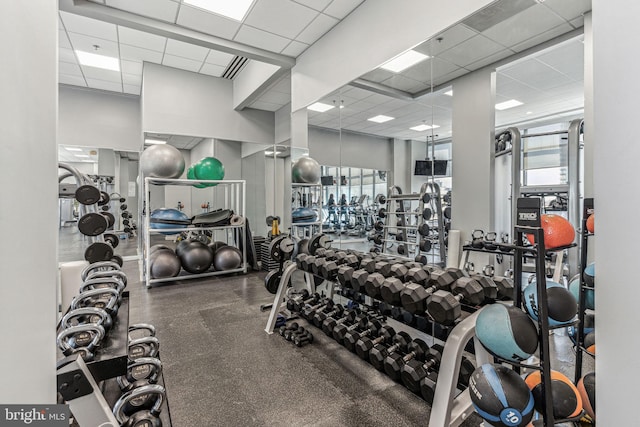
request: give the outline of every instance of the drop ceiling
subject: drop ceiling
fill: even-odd
[[[165,141],[169,144],[179,149],[189,150],[193,148],[206,138],[198,137],[186,136],[165,134],[151,133],[145,133],[145,139],[148,139]]]

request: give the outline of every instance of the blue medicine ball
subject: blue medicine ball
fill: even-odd
[[[558,283],[548,280],[546,282],[548,309],[548,321],[550,326],[562,326],[567,324],[573,322],[577,313],[577,304],[575,299],[568,290]],[[534,281],[525,288],[523,292],[523,303],[526,310],[533,320],[537,321],[538,317],[539,307],[537,293],[537,283]]]
[[[188,216],[182,212],[171,208],[159,208],[151,212],[149,224],[151,229],[180,229],[185,228],[190,224],[190,220]],[[178,234],[179,230],[175,232],[163,232],[160,234],[169,235]]]
[[[584,273],[584,277],[585,283],[587,286],[594,287],[595,285],[595,263],[589,263],[585,268]]]
[[[502,427],[519,427],[526,426],[532,418],[534,411],[534,399],[532,394],[525,382],[518,374],[509,368],[498,365],[486,364],[477,368],[472,374],[469,385],[470,396],[476,412],[484,419],[493,426]]]
[[[521,310],[515,307],[501,304],[491,304],[481,310],[476,320],[476,337],[488,351],[497,356],[512,361],[520,362],[527,359],[536,351],[538,343],[538,336],[536,327],[530,318]]]
[[[574,297],[577,303],[579,301],[579,297],[580,281],[578,274],[574,279],[570,281],[569,286],[569,290]],[[585,308],[593,310],[595,307],[595,295],[593,289],[585,289]]]

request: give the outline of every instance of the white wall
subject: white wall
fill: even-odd
[[[391,170],[391,179],[389,184],[399,186],[403,193],[411,193],[411,176],[413,172],[411,165],[411,140],[392,139],[390,142],[393,148],[393,167]]]
[[[229,80],[204,75],[149,63],[145,63],[143,70],[143,80],[141,100],[143,129],[147,132],[202,136],[233,140],[272,144],[274,139],[274,113],[270,112],[250,109],[239,111],[233,110],[233,83]]]
[[[444,4],[441,0],[396,0],[394,1],[365,1],[342,21],[299,56],[295,65],[292,69],[292,111],[296,111],[306,106],[375,68],[408,49],[430,38],[469,15],[473,11],[489,4],[494,0],[460,0]]]
[[[273,189],[266,187],[266,161],[263,151],[258,151],[253,154],[243,157],[241,161],[242,177],[246,182],[246,198],[247,202],[246,209],[246,216],[249,220],[250,225],[253,235],[259,235],[266,236],[267,233],[265,219],[267,215],[266,198],[267,192]]]
[[[291,104],[289,103],[275,112],[275,138],[274,140],[276,144],[283,143],[291,139]]]
[[[391,170],[393,166],[393,147],[389,139],[352,133],[344,131],[340,132],[314,127],[309,127],[309,155],[322,165],[368,168],[382,170]]]
[[[244,104],[248,104],[248,100],[252,99],[255,93],[259,93],[271,84],[274,79],[272,77],[281,67],[263,62],[250,60],[245,65],[242,70],[233,80],[233,108],[237,108]]]
[[[140,151],[142,144],[140,101],[139,97],[68,86],[59,85],[59,107],[58,140],[60,144],[102,148],[108,148],[126,151]]]
[[[3,283],[0,289],[0,321],[2,328],[3,349],[0,353],[0,375],[3,385],[0,389],[0,403],[5,404],[56,404],[56,360],[55,329],[57,309],[57,239],[58,225],[57,118],[58,106],[57,69],[58,21],[57,2],[48,0],[34,0],[26,2],[0,2],[0,27],[8,39],[0,47],[0,57],[4,58],[0,73],[0,110],[2,137],[0,148],[0,198],[0,234],[5,242],[0,247],[0,269]]]

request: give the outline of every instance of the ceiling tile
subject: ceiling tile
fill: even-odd
[[[201,9],[182,4],[177,19],[177,24],[189,28],[208,34],[228,39],[230,39],[234,36],[241,24],[236,21],[222,17],[222,16],[207,12]]]
[[[276,111],[280,109],[284,104],[275,104],[258,100],[251,104],[250,108],[258,109],[262,110],[271,111]]]
[[[64,48],[60,47],[58,50],[58,54],[59,60],[60,62],[64,62],[77,64],[77,59],[76,59],[74,51],[70,48]]]
[[[395,75],[383,81],[382,83],[387,86],[397,89],[405,91],[411,92],[417,87],[422,85],[422,83],[413,79],[408,78],[401,75]]]
[[[350,98],[362,100],[368,98],[372,96],[372,92],[359,88],[350,86],[347,86],[343,91],[345,95],[350,97]]]
[[[377,68],[367,73],[360,78],[370,81],[379,83],[383,81],[388,79],[396,74],[390,71],[378,68]]]
[[[459,68],[457,65],[439,58],[431,58],[417,64],[402,72],[402,75],[426,83],[430,83],[432,72],[434,77],[440,77],[449,73]]]
[[[82,66],[82,70],[87,80],[91,79],[95,79],[100,80],[111,82],[121,82],[121,73],[116,71],[108,70],[94,67]]]
[[[526,61],[520,62],[513,66],[500,70],[501,73],[540,90],[549,90],[554,88],[571,82],[571,79],[535,59],[531,59]]]
[[[167,38],[144,32],[122,26],[118,26],[119,41],[120,43],[143,48],[160,52],[164,51],[167,40]]]
[[[550,40],[555,37],[565,33],[573,28],[566,23],[543,33],[535,36],[519,44],[512,46],[511,49],[517,52],[519,52],[544,42]]]
[[[481,32],[498,24],[530,7],[536,5],[536,0],[499,0],[471,15],[462,22],[469,27],[477,31]]]
[[[116,25],[109,23],[61,11],[60,15],[63,21],[66,31],[71,32],[78,33],[113,41],[117,41],[117,34]]]
[[[58,43],[59,47],[63,48],[67,48],[71,49],[71,45],[67,36],[66,32],[63,30],[59,30]]]
[[[570,21],[570,23],[574,28],[579,28],[584,26],[584,16],[582,16]]]
[[[459,44],[453,48],[442,52],[438,57],[462,67],[498,52],[504,48],[503,46],[481,35],[477,35]]]
[[[323,11],[326,7],[326,6],[330,4],[332,0],[292,0],[298,3],[314,9],[318,11]]]
[[[218,65],[205,63],[201,68],[199,72],[202,74],[205,74],[216,77],[221,77],[226,67]]]
[[[142,82],[142,75],[140,74],[132,74],[122,73],[122,80],[123,84],[131,85],[136,86],[141,86]]]
[[[140,95],[141,91],[141,87],[139,86],[133,85],[123,84],[124,93],[138,95]]]
[[[122,73],[142,75],[143,65],[141,61],[140,61],[121,60],[121,71]]]
[[[436,56],[441,52],[450,48],[478,34],[476,31],[470,29],[462,24],[458,24],[438,35],[414,48],[412,49],[430,56]],[[442,41],[437,41],[436,38],[442,38]]]
[[[584,70],[584,45],[580,41],[576,40],[569,43],[567,43],[536,56],[536,59],[565,74],[582,74]]]
[[[293,2],[289,0],[257,0],[244,23],[259,29],[267,31],[293,40],[318,15],[317,11]]]
[[[341,20],[346,16],[361,4],[363,0],[335,0],[322,12]]]
[[[170,66],[176,68],[182,69],[195,72],[198,72],[202,65],[202,61],[197,61],[173,55],[165,54],[163,58],[162,65]]]
[[[295,39],[306,44],[312,44],[321,37],[340,21],[337,19],[320,13]]]
[[[72,75],[59,74],[59,83],[64,84],[86,87],[87,86],[84,77],[80,76]]]
[[[126,59],[138,61],[144,61],[156,63],[161,63],[163,55],[162,53],[155,51],[136,47],[127,45],[121,45],[120,54],[122,59]]]
[[[245,25],[243,25],[238,32],[234,39],[239,42],[271,51],[276,52],[281,52],[282,50],[290,41],[289,39],[273,34]]]
[[[175,20],[179,5],[178,3],[170,0],[137,0],[133,1],[129,0],[106,0],[106,5],[116,8],[152,18],[175,23]]]
[[[74,50],[78,50],[107,56],[115,57],[119,56],[118,44],[116,42],[76,33],[69,33],[70,40]],[[93,46],[99,46],[98,50]]]
[[[500,72],[498,72],[496,76],[496,94],[506,97],[510,99],[514,98],[522,97],[523,94],[528,94],[529,98],[533,93],[539,93],[538,90],[518,80],[512,78]]]
[[[59,62],[58,65],[58,69],[60,74],[63,74],[77,76],[82,76],[82,72],[80,68],[80,66],[75,63],[63,62]]]
[[[505,46],[512,46],[527,40],[539,34],[543,33],[564,23],[563,19],[559,17],[541,4],[531,7],[516,15],[490,28],[481,34]],[[570,31],[570,25],[566,25]]]
[[[165,54],[176,56],[196,61],[203,62],[205,58],[209,53],[209,49],[204,47],[195,45],[172,39],[168,39],[166,45]]]
[[[234,55],[228,53],[216,51],[214,50],[210,50],[205,60],[206,63],[221,66],[226,67],[229,63],[234,57]]]
[[[309,45],[293,40],[289,45],[282,50],[281,54],[293,57],[297,57],[309,47]]]
[[[280,104],[281,106],[285,105],[291,101],[291,94],[283,93],[271,90],[272,91],[268,91],[263,95],[260,98],[261,101],[267,102],[275,104]]]
[[[122,84],[120,83],[109,82],[96,79],[91,79],[87,78],[88,87],[98,89],[117,92],[122,92]]]
[[[510,56],[513,55],[513,51],[505,49],[497,53],[484,58],[479,61],[470,64],[465,67],[468,70],[473,71],[493,63]]]
[[[542,4],[552,10],[566,20],[572,20],[591,10],[591,0],[574,0],[570,1],[564,0],[547,0]]]
[[[440,85],[446,82],[450,81],[467,73],[468,72],[467,70],[462,68],[458,68],[442,77],[438,77],[433,79],[433,85],[436,86]]]

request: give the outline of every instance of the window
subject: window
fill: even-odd
[[[527,186],[544,185],[559,185],[568,183],[567,169],[568,163],[568,138],[567,134],[558,134],[554,135],[532,136],[527,138],[523,138],[523,185]],[[525,130],[525,135],[551,132],[566,129],[566,124],[563,123],[554,125]]]

